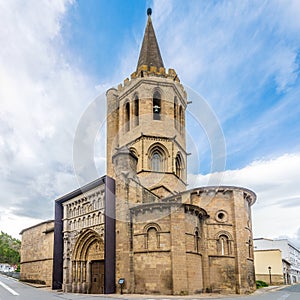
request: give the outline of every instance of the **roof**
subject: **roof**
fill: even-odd
[[[48,221],[44,221],[29,227],[22,230],[19,234],[21,235],[26,231],[33,228],[38,227],[42,225],[50,223],[54,223],[54,220],[46,220]]]
[[[146,65],[150,68],[150,66],[154,66],[158,68],[164,67],[163,61],[161,56],[160,51],[154,30],[152,23],[151,16],[151,9],[148,9],[147,14],[148,14],[148,18],[140,53],[137,66],[137,71],[141,66]]]
[[[254,238],[253,241],[260,241],[264,240],[262,241],[272,242],[276,244],[276,243],[280,242],[284,242],[291,247],[298,251],[300,251],[300,248],[294,244],[292,243],[294,242],[292,242],[286,238],[277,238],[273,239],[265,238]]]
[[[279,249],[276,248],[272,249],[262,249],[254,250],[254,252],[273,252],[271,251],[283,252]]]
[[[81,187],[66,194],[62,196],[55,200],[56,203],[60,203],[60,204],[64,202],[80,195],[100,185],[105,184],[107,176],[103,176]]]

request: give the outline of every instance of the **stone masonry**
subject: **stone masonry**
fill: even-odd
[[[21,231],[22,238],[21,251],[21,261],[20,280],[28,282],[40,284],[44,284],[50,286],[52,285],[53,252],[54,221],[50,220],[36,225],[28,228]]]
[[[138,63],[135,71],[116,88],[112,88],[107,91],[107,175],[55,200],[55,209],[53,289],[62,289],[66,292],[87,293],[109,293],[120,292],[119,279],[124,278],[123,293],[184,295],[210,292],[246,294],[255,291],[255,274],[254,270],[251,207],[256,202],[256,195],[251,191],[242,187],[224,186],[199,187],[187,191],[186,111],[188,103],[188,96],[175,70],[165,69],[152,23],[150,9]],[[26,260],[28,263],[27,278],[33,277],[34,254],[28,242],[25,229],[23,233],[23,273]],[[42,245],[45,235],[35,242]]]

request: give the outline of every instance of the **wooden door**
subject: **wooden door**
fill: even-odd
[[[94,294],[103,294],[104,292],[104,261],[93,261],[92,263],[91,270],[92,268],[92,273],[91,280],[92,278],[91,287],[91,293]]]

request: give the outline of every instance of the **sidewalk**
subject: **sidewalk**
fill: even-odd
[[[244,297],[248,295],[243,294],[244,295],[238,294],[228,294],[206,293],[202,293],[204,294],[185,295],[187,296],[176,295],[178,296],[170,295],[164,295],[142,294],[108,294],[104,295],[104,294],[99,295],[99,294],[95,295],[89,294],[89,296],[93,297],[93,296],[104,299],[111,299],[109,298],[118,299],[146,299],[150,300],[155,299],[162,299],[166,300],[171,299],[218,299],[235,298]],[[266,293],[282,289],[288,286],[284,285],[282,286],[270,286],[256,290],[254,293],[250,294],[247,296],[253,295],[257,295]]]
[[[203,294],[187,295],[183,296],[179,295],[175,296],[176,295],[154,295],[150,294],[146,295],[144,294],[122,294],[124,295],[116,294],[104,295],[102,296],[98,295],[98,297],[105,298],[109,299],[109,298],[130,299],[167,299],[197,299],[223,299],[244,296],[246,295],[229,294],[225,295],[217,294],[210,293],[212,294],[204,293]]]
[[[258,289],[253,293],[253,295],[257,294],[261,294],[273,291],[279,290],[289,286],[290,285],[281,285],[279,286],[270,286]]]

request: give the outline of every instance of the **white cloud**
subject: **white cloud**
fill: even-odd
[[[19,238],[19,234],[21,230],[32,226],[37,224],[45,220],[46,219],[32,218],[16,216],[10,212],[5,209],[1,209],[0,224],[0,231],[2,231],[9,234],[16,238]]]
[[[221,174],[219,174],[222,179],[220,185],[240,186],[248,188],[254,191],[257,195],[257,200],[253,207],[253,223],[254,233],[256,237],[268,237],[272,238],[282,236],[288,236],[292,238],[298,238],[297,242],[300,246],[300,240],[296,233],[300,227],[299,219],[300,207],[300,190],[299,183],[300,153],[288,154],[269,160],[262,160],[256,161],[242,169],[225,171]],[[191,187],[208,185],[206,183],[214,184],[212,173],[204,176],[200,175],[189,175],[189,180]]]
[[[90,84],[90,78],[64,57],[65,48],[60,34],[62,21],[73,1],[67,0],[48,1],[44,0],[38,1],[30,0],[23,3],[12,1],[0,1],[0,97],[1,101],[0,128],[0,158],[1,162],[0,173],[0,188],[2,192],[0,199],[0,205],[3,216],[0,221],[0,228],[9,233],[11,229],[8,220],[16,218],[15,214],[21,219],[37,220],[53,218],[53,200],[56,196],[76,187],[77,182],[73,172],[72,153],[73,137],[80,115],[91,99],[96,93],[96,89]]]
[[[295,12],[300,10],[297,1],[290,1],[288,5],[286,1],[245,1],[234,4],[226,1],[210,2],[188,1],[183,6],[182,1],[154,1],[155,12],[153,14],[154,23],[164,59],[166,59],[167,67],[174,67],[178,73],[179,77],[207,98],[218,114],[222,122],[237,115],[251,103],[243,97],[251,97],[253,101],[257,100],[268,83],[274,79],[278,93],[285,91],[294,83],[297,77],[298,65],[296,61],[299,48],[299,36],[296,31],[300,26],[300,20]],[[167,17],[164,10],[167,2]],[[159,21],[164,17],[164,22]]]

